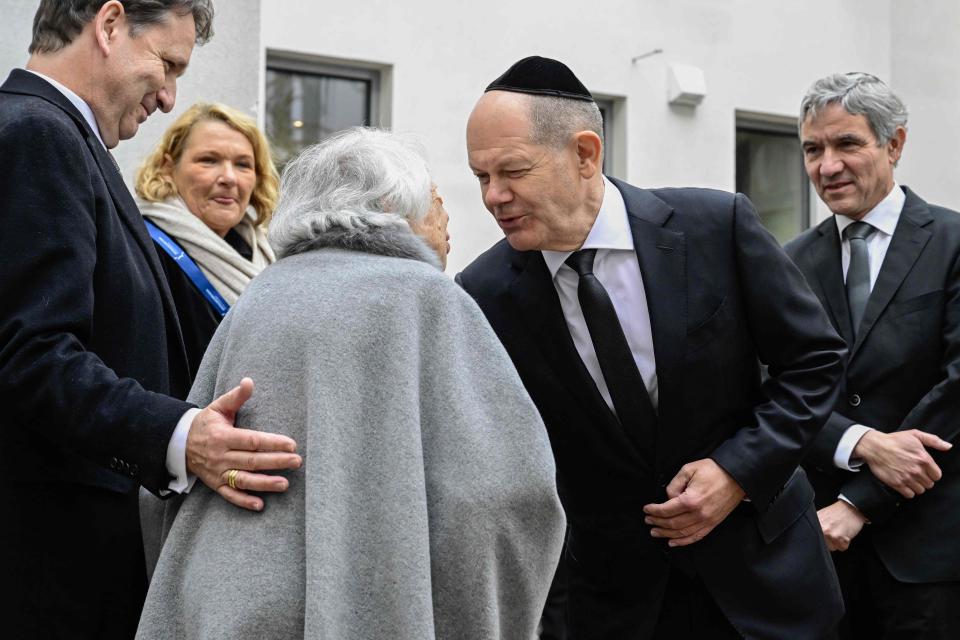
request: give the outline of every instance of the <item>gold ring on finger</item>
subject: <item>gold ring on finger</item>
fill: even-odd
[[[231,469],[227,471],[227,482],[228,486],[232,489],[237,489],[236,480],[240,471],[236,469]]]

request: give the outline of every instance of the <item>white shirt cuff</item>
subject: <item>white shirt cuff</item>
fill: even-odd
[[[864,460],[852,458],[854,450],[859,441],[871,428],[858,424],[854,424],[847,428],[840,440],[835,451],[833,458],[834,465],[838,468],[850,471],[858,471]]]
[[[196,476],[187,472],[186,463],[186,447],[187,437],[194,417],[201,411],[197,408],[193,408],[186,411],[179,421],[168,444],[166,459],[166,467],[168,472],[173,478],[168,486],[169,490],[178,493],[189,493],[196,480]]]

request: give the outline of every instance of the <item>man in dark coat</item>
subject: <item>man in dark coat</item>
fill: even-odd
[[[960,434],[960,219],[956,212],[929,204],[893,179],[906,139],[907,110],[885,83],[866,73],[832,74],[814,83],[802,101],[800,134],[806,169],[820,196],[835,215],[790,242],[786,251],[799,267],[850,347],[840,395],[804,463],[815,486],[819,518],[837,567],[848,609],[840,630],[843,638],[955,638],[960,628],[960,459],[952,449]]]
[[[120,1],[42,1],[37,11],[27,70],[14,70],[0,89],[0,230],[0,402],[0,465],[6,474],[0,492],[5,512],[0,534],[0,614],[5,638],[131,638],[147,588],[137,510],[138,484],[160,495],[187,490],[194,475],[239,506],[259,510],[264,502],[244,490],[285,490],[286,479],[249,471],[299,466],[292,440],[233,428],[234,414],[253,390],[248,380],[201,411],[169,395],[184,397],[191,383],[176,314],[152,242],[108,149],[132,135],[153,110],[171,111],[178,77],[186,68],[195,42],[203,42],[211,35],[212,7],[209,0]]]
[[[742,196],[700,189],[645,190],[602,176],[602,122],[592,97],[567,67],[554,60],[527,57],[490,85],[470,116],[467,131],[468,161],[480,184],[483,201],[507,236],[459,274],[459,282],[476,299],[511,356],[548,429],[557,464],[560,493],[568,518],[569,621],[573,638],[824,638],[842,614],[839,588],[813,509],[813,492],[798,463],[828,415],[842,370],[843,344],[801,276],[761,224],[750,202]],[[762,384],[758,360],[769,366],[770,378]]]

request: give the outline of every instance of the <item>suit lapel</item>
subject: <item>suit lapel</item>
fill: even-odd
[[[611,179],[623,195],[644,287],[650,319],[658,384],[658,425],[675,424],[683,410],[683,392],[684,363],[687,321],[686,248],[684,233],[664,228],[673,211],[671,207],[651,193]],[[658,427],[658,452],[671,450],[669,439],[680,434],[675,430]]]
[[[812,246],[812,269],[816,274],[819,286],[827,303],[827,310],[836,328],[848,345],[853,345],[853,334],[843,275],[841,259],[841,243],[839,233],[833,216],[818,226],[819,240]]]
[[[923,227],[933,221],[925,202],[907,189],[907,198],[867,304],[856,341],[851,351],[851,359],[855,357],[861,346],[880,316],[887,307],[929,240],[931,233]]]
[[[584,428],[605,430],[608,436],[630,448],[638,456],[637,442],[625,437],[625,432],[599,392],[593,380],[582,361],[570,335],[555,288],[546,265],[540,252],[525,252],[513,252],[512,264],[518,275],[509,287],[509,294],[519,309],[524,322],[550,366],[565,385],[590,414],[602,416],[601,420]]]

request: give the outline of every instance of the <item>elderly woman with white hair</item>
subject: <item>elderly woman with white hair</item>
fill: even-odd
[[[262,514],[233,508],[205,487],[161,504],[164,542],[143,612],[137,638],[334,638],[339,639],[532,638],[561,549],[565,521],[556,493],[552,455],[542,423],[502,347],[474,302],[440,271],[447,250],[446,217],[421,154],[402,137],[383,131],[356,127],[308,149],[287,166],[269,235],[279,260],[256,277],[216,331],[189,399],[201,406],[248,375],[258,381],[256,390],[236,419],[238,424],[294,437],[303,453],[303,467],[286,475],[290,490],[270,497]],[[243,489],[244,471],[224,480]]]

